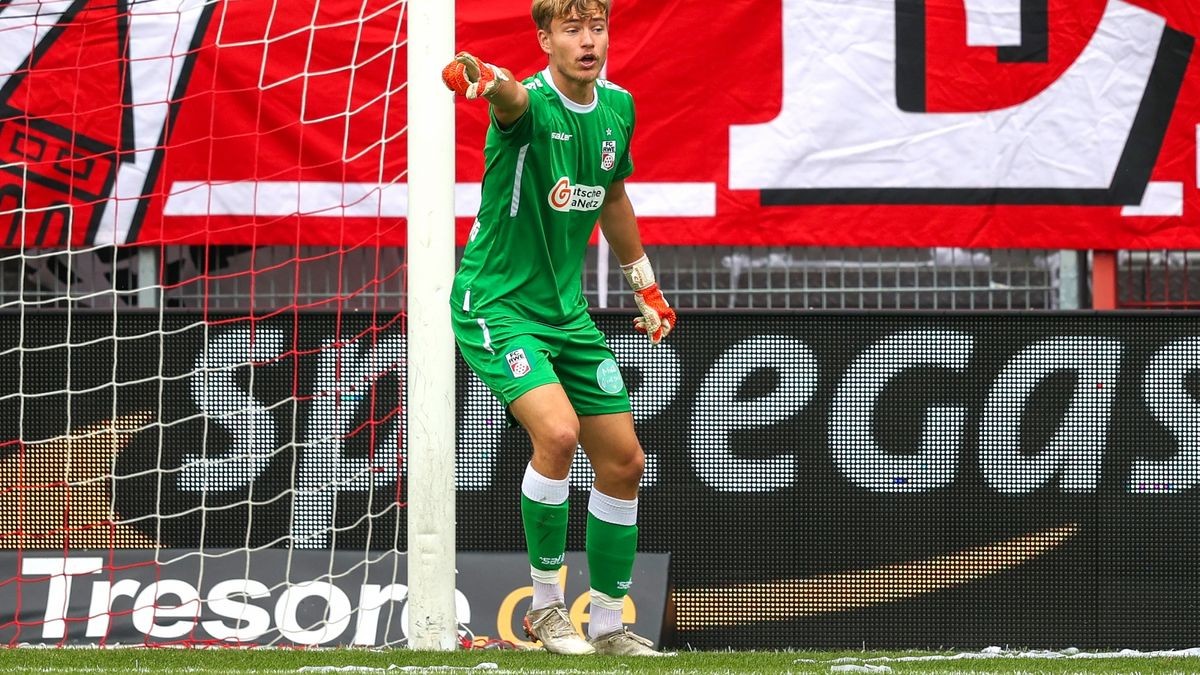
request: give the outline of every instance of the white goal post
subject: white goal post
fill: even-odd
[[[408,506],[408,575],[409,645],[412,649],[449,651],[457,646],[457,623],[455,615],[455,418],[454,341],[450,326],[449,296],[455,261],[454,193],[455,179],[455,119],[453,98],[441,82],[441,69],[454,55],[454,3],[443,0],[408,0],[408,163],[407,304],[408,358],[407,362]]]

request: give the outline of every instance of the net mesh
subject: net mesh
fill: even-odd
[[[115,2],[8,0],[0,5],[0,262],[22,285],[4,301],[0,347],[6,380],[0,395],[0,580],[9,610],[0,615],[0,638],[10,643],[79,641],[144,644],[395,644],[401,641],[397,550],[404,550],[404,337],[402,236],[405,212],[405,1]]]

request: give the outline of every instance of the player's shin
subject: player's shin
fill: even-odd
[[[586,551],[590,573],[591,603],[588,633],[592,639],[622,629],[621,613],[625,597],[629,592],[637,545],[638,531],[636,524],[637,500],[622,500],[605,495],[593,488],[589,504],[586,539]]]
[[[529,465],[522,483],[521,511],[531,569],[534,594],[531,605],[534,610],[563,602],[563,592],[557,575],[563,563],[567,537],[569,483],[567,479],[555,480],[539,474]]]

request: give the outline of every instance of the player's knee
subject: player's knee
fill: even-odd
[[[639,484],[644,472],[645,464],[645,456],[641,446],[636,446],[633,451],[624,454],[618,461],[611,464],[611,479],[620,484],[634,486]]]
[[[541,450],[559,459],[569,459],[574,456],[578,445],[579,428],[568,424],[560,424],[551,427],[543,431],[539,436]]]

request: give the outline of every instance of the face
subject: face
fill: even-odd
[[[607,19],[602,15],[583,17],[573,12],[569,17],[553,19],[549,31],[538,30],[538,37],[543,51],[548,55],[551,68],[569,80],[582,84],[594,82],[599,76],[606,58],[609,41]]]

